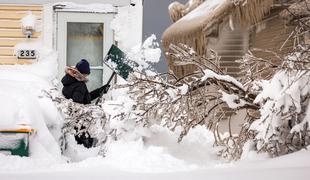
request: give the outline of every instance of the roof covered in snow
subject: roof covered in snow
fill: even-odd
[[[262,19],[272,6],[274,0],[234,0],[206,0],[196,8],[170,26],[164,33],[162,37],[162,41],[165,52],[169,51],[170,44],[178,45],[180,43],[185,44],[193,48],[198,54],[202,55],[206,55],[208,43],[207,44],[209,37],[218,38],[219,30],[223,27],[228,23],[233,25],[234,22],[239,22],[245,26],[258,22]],[[167,57],[169,66],[174,68],[173,60],[169,57]]]
[[[240,22],[249,24],[260,21],[264,16],[266,12],[270,10],[272,3],[273,5],[273,0],[262,0],[240,1],[240,3],[235,3],[231,0],[207,0],[201,4],[195,9],[170,26],[165,32],[163,36],[164,43],[170,39],[182,37],[191,36],[193,33],[205,31],[205,32],[215,25],[219,24],[223,19],[229,15],[233,15],[236,19],[240,20]]]

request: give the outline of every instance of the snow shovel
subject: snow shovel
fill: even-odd
[[[104,62],[106,65],[106,66],[110,68],[113,72],[110,78],[106,84],[110,84],[113,78],[116,74],[123,78],[125,80],[127,80],[129,75],[133,70],[133,68],[129,65],[127,64],[134,63],[128,59],[125,53],[116,46],[114,45],[112,45],[109,51],[104,60]],[[105,92],[102,92],[96,102],[96,106],[99,103],[104,93]],[[133,66],[136,66],[136,64],[133,64]]]

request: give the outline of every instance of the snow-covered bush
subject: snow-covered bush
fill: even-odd
[[[103,146],[107,139],[108,130],[106,125],[108,123],[103,110],[100,106],[94,105],[85,105],[73,102],[71,99],[67,99],[62,95],[59,92],[56,88],[46,91],[44,91],[46,96],[50,98],[53,101],[57,108],[61,113],[64,121],[62,129],[62,136],[60,139],[61,148],[64,154],[67,149],[68,144],[68,140],[73,136],[80,136],[84,133],[88,134],[97,141],[92,146]]]
[[[148,103],[148,97],[144,98],[140,96],[149,88],[153,88],[149,85],[148,88],[141,88],[136,82],[136,77],[152,77],[157,74],[154,70],[152,66],[160,60],[161,51],[157,42],[156,41],[156,35],[152,35],[146,39],[142,45],[138,45],[132,48],[131,51],[127,52],[128,60],[130,65],[134,64],[134,72],[130,74],[129,79],[125,82],[121,82],[115,86],[111,92],[112,100],[107,100],[103,102],[102,106],[109,120],[110,124],[111,132],[109,137],[112,139],[128,139],[132,140],[141,138],[147,136],[148,132],[147,128],[148,124],[148,120],[142,120],[141,115],[140,104]]]
[[[198,68],[198,71],[178,79],[173,73],[157,74],[150,74],[139,72],[132,73],[128,83],[119,87],[127,88],[128,99],[121,101],[123,103],[114,103],[119,107],[109,108],[121,112],[112,116],[111,122],[130,122],[134,125],[128,127],[148,127],[154,124],[159,124],[168,128],[173,131],[177,128],[182,130],[178,141],[182,141],[183,137],[187,135],[190,130],[198,125],[204,125],[215,133],[217,144],[222,144],[226,142],[219,137],[218,128],[219,124],[226,113],[223,109],[225,104],[237,111],[245,108],[252,109],[259,109],[253,102],[253,96],[245,91],[243,85],[234,78],[223,73],[218,65],[218,57],[215,52],[211,58],[204,58],[199,56],[190,48],[183,45],[177,46],[171,45],[171,51],[169,54],[177,59],[177,65],[195,64]],[[128,128],[122,125],[117,134],[123,134],[119,131],[128,132]],[[200,62],[204,61],[209,62],[208,66]],[[218,88],[223,89],[218,92]],[[239,96],[233,96],[234,93]],[[113,102],[108,103],[113,105]],[[229,137],[233,136],[230,133]],[[128,104],[130,108],[128,111]]]
[[[254,102],[259,103],[261,107],[260,112],[261,116],[259,120],[254,121],[250,129],[256,133],[255,137],[256,145],[258,151],[266,151],[275,156],[297,151],[308,146],[310,143],[310,132],[309,125],[310,108],[309,104],[310,92],[310,74],[308,70],[310,61],[309,62],[310,52],[309,47],[304,46],[299,48],[285,59],[279,71],[275,74],[271,80],[261,82],[262,91],[256,98]]]
[[[270,63],[266,60],[256,58],[251,54],[245,56],[243,60],[248,63],[248,68],[257,63],[258,67],[266,67],[266,71],[270,70],[269,74],[270,80],[264,80],[254,72],[263,72],[258,69],[246,75],[242,82],[232,77],[224,74],[220,69],[217,63],[218,59],[216,55],[208,59],[199,56],[191,49],[183,45],[176,46],[172,45],[170,55],[174,57],[177,65],[185,65],[192,64],[197,66],[197,71],[184,77],[178,78],[168,73],[169,78],[164,78],[160,75],[148,75],[136,73],[126,86],[129,94],[134,103],[134,107],[130,113],[135,122],[139,122],[146,126],[156,123],[166,126],[173,130],[179,126],[183,129],[179,141],[193,128],[198,125],[204,125],[214,132],[216,145],[221,146],[219,154],[228,159],[239,159],[243,153],[244,145],[251,141],[255,143],[256,149],[260,152],[268,152],[273,156],[285,154],[299,150],[309,145],[308,110],[309,98],[309,78],[307,69],[309,62],[309,48],[301,45],[296,51],[277,63]],[[231,119],[232,114],[227,113],[232,110],[236,112],[246,111],[245,121],[240,133],[236,135],[232,134],[230,127],[228,134],[222,135],[218,132],[218,127],[224,117]],[[207,65],[201,63],[208,61]]]

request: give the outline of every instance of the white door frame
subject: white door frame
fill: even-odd
[[[58,77],[59,81],[65,75],[64,71],[66,67],[67,61],[67,22],[96,23],[104,23],[103,46],[103,58],[105,57],[114,41],[113,31],[110,24],[114,17],[114,13],[96,13],[74,12],[68,12],[60,11],[56,13],[56,20],[57,18],[56,27],[56,47],[59,56],[58,61],[58,71],[59,69]],[[91,67],[91,69],[103,69],[103,76],[113,74],[111,70],[103,64],[99,67]],[[103,77],[103,81],[107,80]],[[106,82],[102,82],[103,84]]]

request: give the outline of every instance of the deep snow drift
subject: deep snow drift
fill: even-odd
[[[38,48],[41,54],[41,61],[35,64],[31,65],[1,66],[0,69],[0,84],[1,82],[0,95],[1,100],[0,105],[0,112],[1,116],[0,123],[0,129],[18,129],[23,123],[37,130],[36,134],[32,136],[30,152],[34,157],[38,157],[51,158],[57,160],[61,159],[61,154],[57,140],[60,135],[60,128],[62,124],[62,120],[54,104],[49,99],[40,97],[42,93],[42,89],[47,89],[52,87],[51,80],[55,78],[57,63],[57,55],[54,51],[49,51],[43,48]]]

